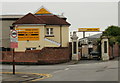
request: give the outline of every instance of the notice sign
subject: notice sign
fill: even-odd
[[[18,48],[18,42],[10,42],[10,47],[13,48]]]
[[[18,35],[17,31],[13,29],[14,30],[10,30],[10,42],[18,42]]]
[[[18,31],[18,41],[35,41],[39,40],[39,28],[19,28],[15,29]]]
[[[92,31],[100,31],[100,29],[98,28],[78,28],[78,31],[81,32],[85,31],[85,32],[89,31],[87,32]]]
[[[18,36],[17,31],[13,29],[14,30],[10,30],[10,47],[13,48],[18,48]]]

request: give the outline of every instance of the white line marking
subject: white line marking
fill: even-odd
[[[69,68],[64,69],[67,70],[69,70]]]

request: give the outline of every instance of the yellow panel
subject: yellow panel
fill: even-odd
[[[39,40],[39,28],[18,28],[16,29],[18,32],[18,41],[28,41],[26,40],[30,41],[34,41]]]
[[[78,28],[78,31],[80,32],[87,31],[85,32],[90,31],[100,31],[100,28]]]
[[[41,8],[38,12],[34,13],[37,14],[52,14],[44,8]]]

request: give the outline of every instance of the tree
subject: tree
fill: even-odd
[[[117,42],[120,44],[120,27],[116,26],[112,26],[114,25],[110,26],[103,32],[102,36],[108,36],[110,41],[109,42],[112,47],[114,43]]]
[[[110,26],[103,32],[103,36],[120,36],[120,27],[116,26],[112,26],[114,25]]]

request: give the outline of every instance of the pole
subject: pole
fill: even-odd
[[[14,51],[14,47],[13,49],[13,75],[15,75],[15,62]]]
[[[85,31],[83,31],[83,38],[85,38]]]

